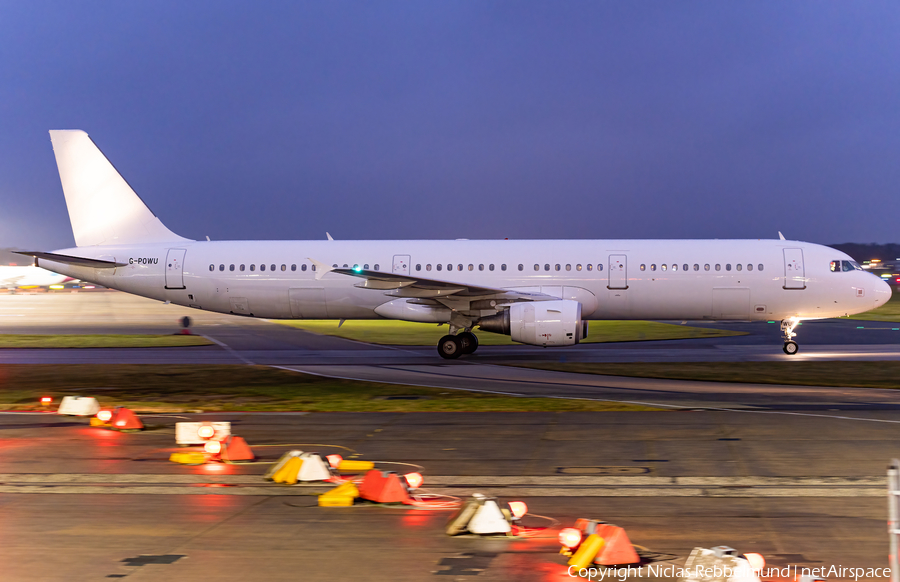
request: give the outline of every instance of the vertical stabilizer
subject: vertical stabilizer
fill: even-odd
[[[143,202],[83,130],[50,130],[50,134],[75,240],[77,247],[106,245],[177,242],[189,240],[179,236],[168,230]]]

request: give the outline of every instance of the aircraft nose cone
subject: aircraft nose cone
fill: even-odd
[[[873,291],[876,307],[880,306],[887,302],[892,297],[892,288],[885,280],[879,280],[874,287]]]

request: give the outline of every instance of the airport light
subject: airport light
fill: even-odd
[[[340,464],[343,459],[340,454],[333,454],[325,456],[330,466],[334,469],[338,469]]]
[[[221,441],[212,440],[206,442],[204,446],[204,452],[211,454],[219,454],[221,451]]]
[[[582,533],[579,529],[573,528],[563,528],[559,534],[559,540],[560,544],[571,550],[579,546],[582,540]]]
[[[108,422],[112,417],[112,412],[109,410],[100,410],[96,415],[98,419],[104,422]]]
[[[202,425],[197,429],[197,433],[198,437],[205,439],[211,438],[215,433],[214,428],[210,425]]]
[[[766,562],[764,558],[761,554],[755,553],[745,553],[744,557],[748,562],[752,570],[757,573],[761,572],[765,568]]]
[[[528,510],[526,503],[519,501],[513,501],[508,503],[510,510],[515,518],[518,519],[527,514]]]
[[[414,472],[404,475],[408,485],[412,489],[418,489],[422,484],[424,480],[422,474]]]
[[[52,397],[46,396],[42,397],[41,396],[40,402],[43,406],[47,406],[52,403],[53,400]]]

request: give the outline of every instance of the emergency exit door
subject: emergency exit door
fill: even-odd
[[[410,255],[395,255],[393,258],[392,273],[399,275],[410,275]]]
[[[167,255],[166,261],[165,284],[165,289],[185,289],[183,274],[183,265],[186,249],[169,249]]]
[[[608,278],[608,289],[628,289],[627,270],[627,255],[609,255]]]
[[[798,248],[783,248],[785,277],[783,289],[806,289],[805,269],[802,249]]]

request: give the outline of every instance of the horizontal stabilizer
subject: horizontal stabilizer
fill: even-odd
[[[109,261],[82,257],[78,257],[47,252],[29,251],[13,251],[17,254],[34,257],[36,259],[42,259],[59,263],[97,268],[115,268],[120,266],[124,266],[128,263],[118,263],[113,261]],[[36,260],[34,266],[39,266]]]

